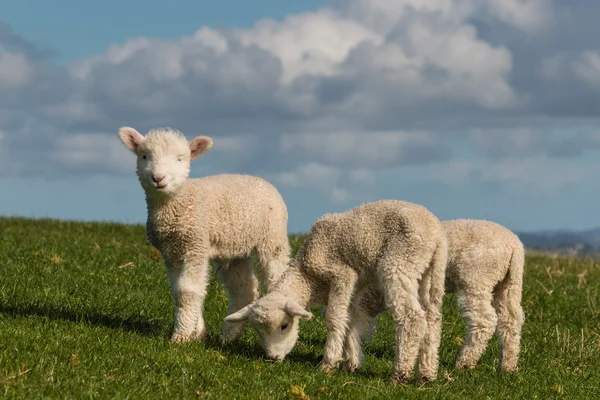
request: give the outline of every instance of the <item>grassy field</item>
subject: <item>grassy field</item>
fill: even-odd
[[[486,398],[510,399],[583,398],[600,398],[600,264],[594,261],[532,256],[527,261],[523,301],[526,313],[519,372],[515,375],[497,374],[498,343],[494,337],[477,369],[461,372],[452,369],[465,329],[451,295],[446,296],[440,373],[437,381],[422,387],[414,386],[394,387],[386,384],[394,352],[393,326],[387,313],[380,317],[375,338],[365,346],[366,365],[354,375],[342,371],[329,376],[318,371],[326,334],[319,310],[315,310],[316,318],[302,324],[299,344],[282,364],[264,361],[255,333],[247,330],[239,343],[223,347],[218,343],[218,335],[227,305],[222,286],[214,279],[205,305],[209,335],[205,343],[173,344],[169,342],[172,321],[171,300],[164,267],[157,252],[145,242],[144,227],[112,224],[76,223],[42,220],[0,219],[0,398],[211,398],[215,399],[234,398],[421,398],[425,399]],[[300,239],[292,237],[296,249]]]

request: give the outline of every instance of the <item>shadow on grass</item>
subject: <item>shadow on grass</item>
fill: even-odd
[[[219,338],[219,334],[216,332],[211,332],[209,331],[202,342],[205,347],[210,349],[219,351],[228,355],[242,355],[251,358],[264,358],[264,354],[261,347],[256,342],[249,343],[244,340],[237,340],[227,344],[222,344]]]
[[[209,332],[203,342],[204,346],[213,350],[217,350],[222,353],[228,356],[242,356],[251,360],[256,359],[268,362],[274,362],[266,359],[264,351],[257,341],[239,340],[226,344],[221,344],[218,333]],[[291,362],[297,364],[303,364],[317,367],[321,361],[322,356],[309,351],[295,349],[287,355],[284,362]]]
[[[55,320],[60,320],[106,327],[113,329],[117,329],[129,332],[135,332],[147,336],[153,336],[159,334],[163,331],[163,327],[157,323],[153,323],[136,316],[125,318],[100,313],[94,310],[87,310],[75,311],[49,304],[38,305],[34,304],[9,304],[0,300],[0,313],[17,317],[20,316],[36,316],[45,317]]]

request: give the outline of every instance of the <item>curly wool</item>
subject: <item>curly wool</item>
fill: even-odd
[[[519,352],[524,315],[521,304],[523,274],[524,270],[524,247],[518,236],[506,228],[496,223],[487,221],[462,219],[442,222],[447,234],[449,247],[445,286],[447,292],[456,294],[458,304],[467,327],[467,334],[456,364],[457,368],[474,368],[485,349],[495,330],[501,345],[501,357],[498,368],[510,372],[516,371]],[[374,289],[367,290],[361,300],[355,323],[360,326],[362,341],[369,340],[374,331],[375,317],[386,309],[382,306],[383,297],[381,292]]]
[[[165,262],[175,304],[174,326],[172,340],[180,342],[203,338],[206,331],[202,310],[208,281],[209,260],[216,260],[220,265],[217,274],[224,284],[229,296],[229,315],[259,298],[257,275],[266,291],[289,265],[290,248],[287,233],[288,215],[286,205],[277,189],[262,178],[246,175],[224,174],[192,179],[188,178],[190,161],[206,152],[212,145],[212,139],[202,136],[188,142],[180,132],[171,129],[153,130],[144,137],[132,128],[122,128],[119,133],[125,145],[138,155],[137,174],[145,191],[148,215],[146,229],[149,242],[159,250]],[[228,341],[238,338],[245,325],[226,323],[222,327],[221,340]],[[257,253],[262,268],[254,272],[251,257],[253,250]]]
[[[289,246],[287,239],[283,241],[281,237],[287,233],[287,212],[285,204],[278,192],[271,184],[260,178],[252,176],[228,174],[222,174],[207,177],[190,179],[184,186],[176,197],[165,203],[155,201],[151,198],[147,199],[147,233],[149,241],[169,259],[174,261],[185,256],[196,255],[211,258],[228,259],[250,256],[251,251],[255,248],[278,254],[288,252]]]
[[[438,351],[441,335],[441,312],[447,251],[446,236],[439,220],[424,207],[404,201],[382,200],[362,205],[343,213],[325,215],[315,222],[296,257],[296,266],[287,270],[269,293],[249,306],[228,318],[232,320],[247,320],[258,332],[268,357],[282,359],[293,347],[297,338],[298,318],[311,318],[304,308],[308,306],[328,305],[326,320],[328,333],[322,369],[329,370],[336,368],[342,357],[348,322],[355,307],[351,305],[363,290],[372,285],[380,288],[385,295],[385,304],[392,313],[397,326],[396,346],[397,350],[391,380],[395,382],[408,380],[419,357],[418,373],[424,381],[436,379],[438,364]],[[358,366],[359,360],[349,360],[348,367],[352,370]]]

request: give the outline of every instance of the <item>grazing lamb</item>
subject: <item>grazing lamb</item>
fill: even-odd
[[[517,365],[524,314],[521,305],[522,284],[524,265],[524,247],[518,237],[508,229],[493,222],[473,220],[454,220],[441,222],[447,232],[448,244],[448,265],[446,271],[446,291],[456,294],[461,312],[468,328],[468,332],[456,364],[456,368],[471,368],[475,367],[493,334],[495,329],[501,345],[501,356],[497,371],[504,370],[510,372],[517,371]],[[350,322],[348,340],[358,340],[358,342],[346,343],[346,358],[362,361],[361,341],[369,340],[373,333],[377,315],[385,310],[381,291],[371,288],[364,293],[359,306],[354,312],[356,319]]]
[[[213,259],[219,262],[218,275],[225,285],[229,298],[228,314],[235,312],[258,298],[258,281],[252,267],[251,252],[256,249],[262,268],[256,272],[266,290],[275,282],[288,265],[290,249],[287,234],[287,208],[278,191],[265,180],[252,176],[225,174],[195,179],[189,178],[191,160],[200,157],[213,146],[212,138],[200,135],[188,142],[181,132],[169,129],[151,130],[145,137],[129,126],[119,129],[119,135],[125,146],[137,155],[137,175],[145,191],[148,213],[146,231],[149,242],[158,249],[164,259],[175,305],[172,341],[181,342],[204,338],[206,330],[203,314],[203,306],[208,280],[209,261]],[[225,342],[236,339],[244,329],[244,323],[224,322],[220,339]]]
[[[367,287],[374,284],[385,293],[385,302],[396,322],[396,355],[390,381],[394,383],[409,380],[418,356],[419,360],[418,374],[423,381],[436,379],[438,366],[438,352],[441,336],[441,313],[447,252],[446,236],[439,220],[424,207],[403,201],[384,200],[365,204],[343,213],[325,215],[316,221],[297,255],[296,266],[287,269],[271,291],[250,305],[227,317],[228,322],[246,321],[257,330],[267,357],[281,361],[297,342],[300,318],[310,319],[312,315],[305,307],[328,305],[326,324],[328,332],[321,368],[325,371],[335,370],[342,358],[347,325],[352,308],[351,303]]]

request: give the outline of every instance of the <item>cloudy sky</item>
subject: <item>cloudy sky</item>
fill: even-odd
[[[481,218],[497,221],[515,230],[582,229],[600,225],[596,211],[600,190],[600,53],[597,0],[562,1],[556,0],[307,0],[223,0],[218,2],[142,0],[90,2],[63,0],[59,8],[45,0],[19,0],[0,7],[0,215],[145,222],[144,196],[134,172],[135,159],[119,142],[116,130],[125,124],[145,133],[149,128],[171,126],[188,136],[211,135],[216,143],[210,153],[193,163],[192,176],[229,172],[253,174],[267,178],[280,189],[290,210],[290,232],[304,232],[321,214],[346,210],[363,202],[386,198],[404,199],[425,205],[442,219]]]

